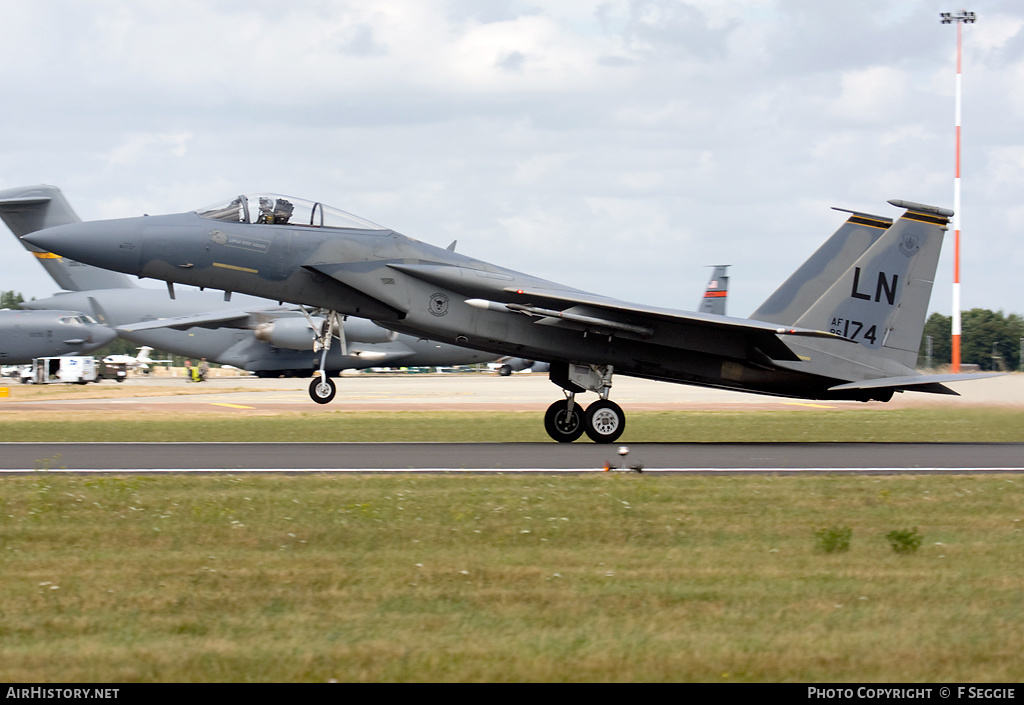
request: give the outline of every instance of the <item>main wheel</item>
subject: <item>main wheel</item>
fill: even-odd
[[[578,439],[584,431],[584,409],[582,405],[574,402],[571,415],[568,411],[568,400],[554,402],[547,410],[544,420],[545,429],[551,438],[561,443],[569,443]]]
[[[313,401],[322,404],[327,404],[333,399],[336,393],[336,387],[333,381],[327,375],[322,375],[312,380],[309,389],[309,394]]]
[[[589,438],[595,442],[604,444],[616,441],[624,431],[625,425],[625,418],[624,413],[619,405],[609,400],[600,400],[590,405],[586,412],[585,419],[585,431]]]

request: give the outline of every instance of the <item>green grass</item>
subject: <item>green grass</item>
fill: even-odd
[[[44,416],[35,413],[30,420],[0,416],[0,432],[3,438],[28,442],[57,441],[269,441],[280,442],[335,441],[406,442],[433,441],[466,442],[551,441],[544,430],[540,412],[343,412],[265,416],[213,413],[183,418],[168,413],[138,418],[100,412],[83,415]],[[955,409],[839,410],[656,412],[630,412],[622,442],[831,442],[1024,442],[1024,408],[965,407]]]
[[[566,681],[1019,682],[1024,676],[1024,574],[1018,568],[1024,541],[1024,483],[1010,476],[808,477],[679,477],[597,474],[582,476],[135,476],[73,477],[43,473],[0,480],[0,678],[7,682],[242,681]],[[853,531],[848,552],[823,553],[813,535],[821,526],[845,526]],[[924,541],[912,556],[894,553],[885,533],[914,525]]]

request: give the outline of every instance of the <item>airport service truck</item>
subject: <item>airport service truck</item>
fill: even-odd
[[[68,356],[60,357],[37,358],[33,360],[32,371],[32,382],[36,384],[67,383],[84,384],[97,381],[97,367],[95,358],[87,356]]]

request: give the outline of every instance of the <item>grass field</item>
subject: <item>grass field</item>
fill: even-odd
[[[1024,574],[1018,564],[1024,545],[1024,486],[1015,476],[801,477],[676,477],[602,474],[563,477],[446,475],[418,476],[75,477],[40,473],[0,481],[0,680],[7,682],[256,681],[719,681],[1018,682],[1024,677]],[[827,553],[814,533],[824,528],[850,529],[849,551]],[[923,542],[914,553],[896,554],[884,535],[915,528]]]
[[[99,411],[80,414],[4,412],[0,406],[0,438],[26,442],[145,441],[170,441],[303,442],[313,439],[323,442],[431,442],[550,442],[537,412],[366,412],[292,413],[270,416],[233,413],[206,413],[183,417],[180,412],[147,413],[143,416],[115,411]],[[1024,407],[974,407],[966,406],[958,409],[934,408],[838,410],[805,409],[786,411],[631,411],[621,442],[955,442],[1024,442]]]
[[[603,473],[580,476],[459,475],[131,476],[76,477],[45,472],[46,460],[34,475],[0,478],[0,679],[6,682],[572,681],[1017,682],[1024,678],[1024,573],[1017,562],[1024,547],[1024,480],[1009,475],[927,476],[676,477]],[[549,441],[534,412],[346,412],[258,415],[95,412],[78,415],[4,412],[0,405],[0,438],[25,441]],[[623,442],[664,441],[1024,441],[1024,412],[1019,408],[965,406],[954,408],[761,411],[631,412]],[[896,531],[921,539],[918,550],[897,554],[886,536]],[[828,552],[824,536],[849,537],[849,550]]]

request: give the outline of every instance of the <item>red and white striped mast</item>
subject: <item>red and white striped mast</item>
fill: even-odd
[[[959,372],[961,361],[961,309],[960,286],[960,260],[961,240],[960,236],[961,184],[961,102],[962,80],[962,25],[966,23],[975,23],[976,13],[962,10],[957,13],[940,12],[941,23],[946,24],[957,23],[957,51],[955,101],[955,162],[953,218],[954,236],[955,240],[952,315],[952,372]]]

